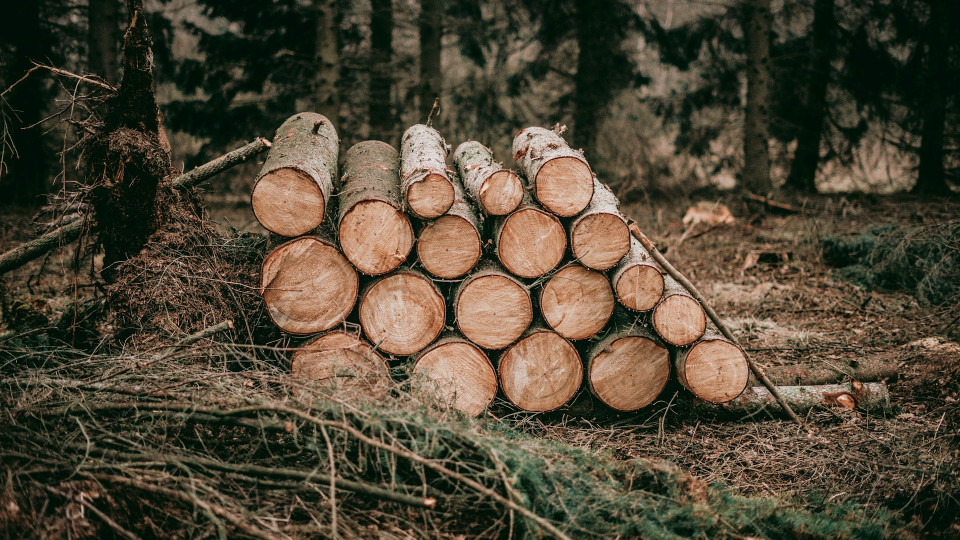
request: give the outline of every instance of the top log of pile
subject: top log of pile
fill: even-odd
[[[426,125],[418,124],[408,129],[402,137],[400,174],[402,183],[401,190],[405,206],[416,216],[425,219],[433,219],[445,214],[453,204],[455,199],[454,187],[447,171],[445,159],[447,148],[440,134],[434,129]]]
[[[592,172],[581,152],[571,149],[557,131],[538,127],[531,127],[523,130],[515,137],[513,144],[514,158],[519,169],[531,184],[536,199],[548,210],[561,217],[571,217],[583,211],[592,200],[594,185]]]

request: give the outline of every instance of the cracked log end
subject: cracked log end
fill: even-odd
[[[544,412],[556,409],[567,403],[576,393],[582,381],[583,370],[579,354],[572,344],[557,333],[540,328],[531,330],[528,335],[506,350],[500,360],[498,369],[502,389],[505,395],[514,405],[523,410],[535,412]]]
[[[574,340],[590,338],[604,328],[614,311],[615,301],[609,281],[604,274],[586,268],[577,264],[572,264],[556,272],[545,284],[540,296],[540,305],[544,319],[550,327],[563,337]]]
[[[588,370],[589,386],[594,395],[611,408],[622,411],[635,411],[647,406],[657,398],[664,388],[670,376],[669,351],[651,339],[639,336],[626,336],[614,340],[590,360]]]
[[[359,307],[360,323],[368,339],[381,350],[394,355],[412,355],[422,350],[438,336],[444,327],[446,309],[444,300],[431,280],[420,273],[404,270],[381,279],[369,287],[362,295]]]
[[[484,352],[475,345],[462,338],[452,338],[448,340],[442,339],[424,351],[414,363],[413,372],[417,389],[422,392],[427,392],[447,404],[469,416],[477,416],[493,402],[497,392],[497,378],[494,368]]]
[[[371,199],[359,202],[346,212],[340,222],[339,231],[340,244],[344,254],[362,273],[369,275],[380,275],[394,270],[405,261],[414,244],[414,234],[412,226],[406,215],[393,205],[383,201]]]

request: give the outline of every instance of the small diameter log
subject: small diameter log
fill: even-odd
[[[545,283],[540,293],[540,308],[544,319],[550,327],[563,337],[573,340],[585,339],[592,337],[602,330],[612,316],[616,302],[609,282],[604,274],[586,268],[579,264],[574,263],[566,266],[555,273]]]
[[[848,380],[853,380],[863,382],[872,382],[897,377],[899,373],[898,358],[894,356],[884,355],[862,357],[855,360],[834,362],[830,361],[820,360],[815,363],[767,366],[764,370],[767,376],[774,384],[786,386],[795,385],[818,385],[838,383]]]
[[[436,286],[429,278],[418,272],[407,270],[400,270],[373,283],[361,295],[359,309],[360,322],[366,336],[376,348],[391,354],[404,356],[417,353],[437,338],[444,327],[446,308],[444,300]]]
[[[343,253],[360,272],[369,275],[380,275],[394,270],[405,261],[414,244],[414,232],[410,221],[402,210],[399,183],[399,154],[391,145],[380,141],[365,141],[355,145],[348,150],[343,160],[343,184],[339,197],[338,237]]]
[[[434,219],[446,213],[453,204],[455,197],[453,184],[448,176],[445,159],[447,148],[440,134],[434,129],[425,125],[418,124],[409,128],[402,137],[400,174],[401,178],[401,191],[405,206],[417,216],[424,219]]]
[[[390,380],[389,368],[385,359],[376,352],[371,345],[355,334],[340,330],[333,330],[309,341],[293,353],[291,369],[294,376],[307,380],[344,383],[350,386],[379,387],[385,386]]]
[[[685,346],[691,344],[702,336],[706,328],[706,317],[703,306],[675,280],[669,276],[664,276],[664,292],[662,298],[654,309],[652,316],[652,324],[657,333],[669,344],[677,346]]]
[[[583,370],[579,353],[571,343],[560,335],[538,325],[531,328],[520,340],[505,351],[499,361],[498,370],[501,386],[506,397],[516,406],[524,411],[541,412],[554,410],[564,405],[575,395],[581,384],[583,376]]]
[[[450,279],[460,277],[466,274],[476,266],[482,254],[482,241],[480,220],[473,206],[466,200],[458,179],[454,178],[456,199],[447,213],[427,224],[420,232],[417,242],[417,252],[419,260],[425,269],[433,275],[443,279]]]
[[[591,347],[588,353],[587,376],[590,390],[599,399],[611,408],[622,411],[636,411],[650,404],[660,395],[667,383],[671,373],[669,352],[651,330],[628,317],[618,318],[617,323],[612,326],[608,332]]]
[[[575,258],[586,267],[597,270],[606,271],[618,263],[630,250],[631,238],[626,221],[619,210],[619,202],[609,187],[594,178],[594,186],[593,197],[588,205],[569,225],[571,250]]]
[[[817,406],[840,407],[850,410],[873,411],[881,412],[890,410],[890,398],[887,386],[882,382],[873,382],[863,383],[855,381],[851,383],[813,386],[775,386],[782,398],[795,412],[803,413]],[[782,407],[765,387],[750,387],[735,399],[723,405],[724,410],[737,413],[754,414],[764,410],[774,413],[782,413]]]
[[[482,211],[489,215],[508,215],[522,202],[524,190],[523,182],[517,174],[512,171],[503,168],[501,164],[495,161],[492,152],[482,144],[476,141],[467,141],[458,146],[452,157],[461,177],[466,191],[470,198],[478,204]]]
[[[519,169],[533,186],[535,197],[545,208],[562,217],[570,217],[579,213],[587,207],[593,195],[594,187],[592,171],[583,156],[582,152],[571,149],[560,135],[554,130],[537,127],[530,127],[521,131],[514,140],[513,145],[514,158]]]
[[[724,403],[732,400],[742,393],[747,385],[750,372],[745,354],[739,346],[722,337],[717,331],[711,330],[689,348],[675,350],[675,365],[679,382],[698,398],[711,403]]]
[[[527,330],[533,319],[533,306],[529,291],[521,282],[493,262],[489,261],[480,265],[477,270],[461,282],[454,294],[453,305],[458,329],[469,339],[481,347],[488,349],[502,349],[515,341]]]
[[[252,198],[252,207],[258,221],[269,231],[287,237],[303,235],[313,230],[323,222],[337,175],[339,140],[334,127],[326,117],[317,113],[303,112],[290,117],[278,129],[271,149],[253,189]]]
[[[637,239],[631,237],[630,250],[627,254],[613,270],[611,280],[617,300],[626,308],[636,311],[645,311],[653,309],[663,296],[664,284],[664,277],[650,255]]]
[[[565,230],[557,217],[541,209],[527,194],[519,207],[507,216],[499,218],[494,225],[493,240],[496,254],[499,261],[510,273],[525,278],[534,278],[542,276],[557,266],[563,258],[567,242]]]
[[[439,339],[418,355],[414,363],[413,372],[417,389],[435,396],[443,404],[448,404],[469,416],[477,416],[493,402],[498,388],[496,372],[486,355],[479,347],[454,332]]]

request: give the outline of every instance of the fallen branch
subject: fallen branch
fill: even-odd
[[[838,406],[848,410],[875,411],[889,411],[890,403],[889,392],[885,383],[881,382],[861,383],[854,380],[852,383],[840,384],[796,386],[777,386],[778,391],[790,405],[800,411],[805,412],[817,406]],[[762,410],[777,412],[781,409],[771,396],[771,392],[762,387],[750,387],[737,398],[721,406],[725,409],[732,412],[756,414]]]
[[[788,204],[776,201],[764,196],[751,193],[747,193],[746,197],[750,200],[757,202],[771,209],[790,214],[800,213],[800,210]]]
[[[187,336],[181,340],[175,345],[166,349],[163,353],[165,355],[173,352],[180,348],[186,347],[203,339],[234,328],[234,324],[232,320],[228,319],[215,325],[203,329],[193,334]]]

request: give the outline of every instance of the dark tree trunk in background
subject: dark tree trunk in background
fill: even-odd
[[[602,56],[611,52],[605,49],[606,36],[611,30],[605,27],[603,19],[603,9],[590,0],[576,0],[576,37],[579,50],[577,68],[574,79],[574,142],[586,150],[588,158],[594,155],[592,151],[596,133],[598,114],[603,105],[605,91],[602,85],[606,84],[602,66],[607,65]]]
[[[394,117],[392,107],[391,93],[393,77],[391,62],[392,50],[393,15],[392,0],[371,0],[372,15],[371,20],[371,47],[369,108],[370,138],[394,143],[396,138]]]
[[[88,60],[88,71],[101,77],[110,84],[116,84],[119,77],[118,55],[120,39],[119,20],[119,0],[89,0],[88,7],[88,31],[87,38]]]
[[[927,195],[942,195],[949,194],[950,190],[946,182],[944,166],[944,137],[946,114],[946,95],[945,88],[947,72],[946,56],[948,52],[947,47],[947,35],[949,22],[945,3],[952,0],[929,0],[930,10],[930,17],[928,25],[928,42],[925,55],[926,75],[922,87],[927,89],[921,104],[921,110],[923,122],[921,136],[920,160],[918,178],[912,192]]]
[[[338,87],[338,78],[340,66],[339,57],[339,33],[337,0],[314,0],[314,7],[316,19],[315,63],[317,71],[316,76],[316,89],[314,93],[314,105],[315,111],[325,116],[332,121],[334,125],[338,125],[340,102]]]
[[[749,190],[762,193],[771,190],[769,151],[769,122],[771,75],[770,46],[771,15],[769,0],[747,0],[744,31],[747,43],[747,100],[744,124],[744,166],[742,176],[743,187]]]
[[[831,70],[831,63],[836,51],[834,0],[815,0],[812,36],[810,77],[807,90],[805,113],[798,138],[798,142],[787,185],[798,190],[812,193],[816,192],[816,173],[820,158],[820,145],[823,126],[827,111],[827,92]]]
[[[442,85],[441,58],[443,23],[443,0],[422,0],[419,23],[420,41],[420,122],[425,122],[431,110],[435,99],[439,98]]]

